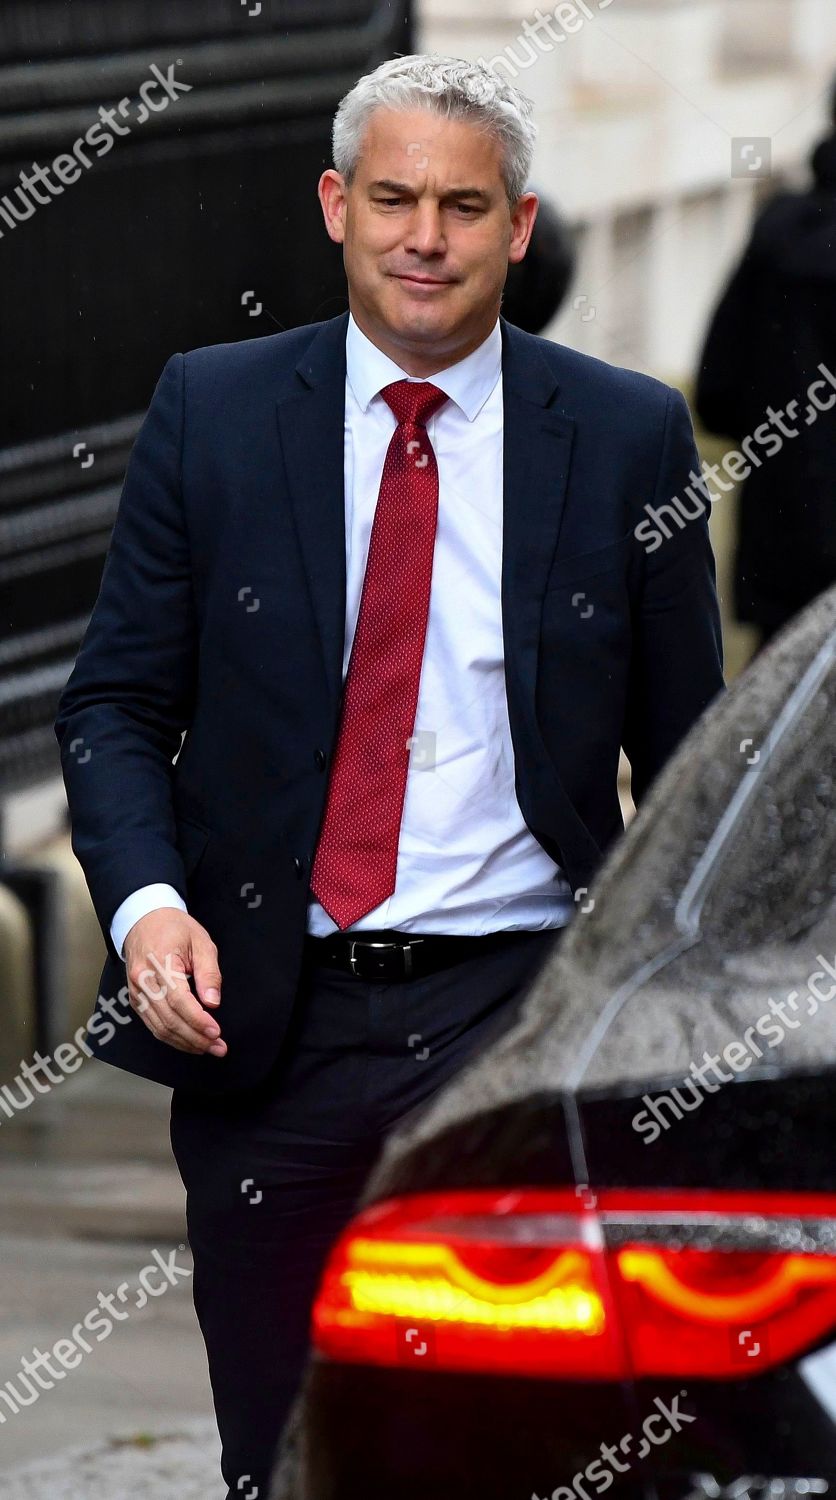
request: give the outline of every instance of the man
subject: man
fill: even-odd
[[[110,1006],[90,1044],[106,1060],[172,1086],[172,1144],[186,1187],[196,1306],[206,1342],[230,1496],[267,1483],[275,1448],[306,1355],[308,1314],[322,1258],[351,1211],[386,1130],[437,1089],[512,1013],[622,824],[616,785],[620,744],[629,753],[637,799],[722,683],[714,565],[703,517],[650,554],[633,535],[647,504],[669,501],[697,463],[687,405],[675,390],[520,332],[498,316],[506,268],[524,257],[538,202],[525,188],[535,138],[530,103],[479,65],[418,55],[383,64],[345,96],[334,122],[334,163],[318,184],[328,234],[343,247],[351,314],[271,337],[175,355],[165,367],[131,459],[95,613],[57,717],[75,840],[109,949],[101,987],[108,1001],[127,977],[130,1006]]]
[[[735,561],[734,592],[737,619],[756,626],[764,646],[795,614],[836,581],[836,347],[836,83],[830,108],[832,128],[811,153],[812,183],[802,191],[781,191],[770,198],[757,217],[748,245],[712,317],[699,366],[695,406],[706,428],[744,443],[754,437],[771,445],[754,454],[754,464],[741,489],[739,537]]]

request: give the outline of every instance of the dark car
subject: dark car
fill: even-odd
[[[356,1218],[333,1250],[313,1313],[316,1351],[276,1475],[275,1495],[290,1500],[588,1500],[607,1491],[666,1500],[807,1496],[836,1486],[836,1002],[836,857],[836,589],[818,599],[706,713],[664,772],[532,987],[512,1027],[389,1141]]]

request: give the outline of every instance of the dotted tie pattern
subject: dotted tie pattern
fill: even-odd
[[[398,380],[381,391],[398,421],[386,454],[372,530],[356,628],[344,688],[341,715],[322,826],[311,874],[310,889],[341,930],[346,928],[384,901],[395,889],[398,846],[409,763],[409,741],[413,735],[429,608],[438,505],[438,469],[425,424],[449,397],[430,382]]]

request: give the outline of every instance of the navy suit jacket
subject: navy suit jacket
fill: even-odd
[[[88,1044],[104,1060],[166,1084],[218,1094],[247,1088],[262,1078],[277,1056],[292,1008],[302,953],[310,870],[321,820],[340,707],[345,611],[344,398],[346,313],[337,318],[270,336],[173,355],[165,366],[132,452],[96,604],[55,721],[77,853],[108,948]],[[688,407],[680,393],[662,383],[525,333],[502,319],[504,413],[504,529],[501,586],[506,681],[518,800],[527,826],[577,889],[588,885],[605,849],[623,828],[617,792],[619,746],[630,757],[636,801],[723,683],[720,627],[707,518],[689,520],[653,551],[634,535],[648,504],[662,505],[684,491],[697,457]],[[141,885],[161,881],[176,887],[218,946],[223,985],[219,1017],[229,1053],[223,1058],[185,1054],[155,1039],[126,1003],[126,970],[109,937],[110,921],[122,900]]]

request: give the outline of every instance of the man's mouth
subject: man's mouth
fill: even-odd
[[[452,278],[440,278],[422,275],[415,273],[394,273],[397,278],[412,284],[430,287],[435,286],[442,286],[452,284]]]

